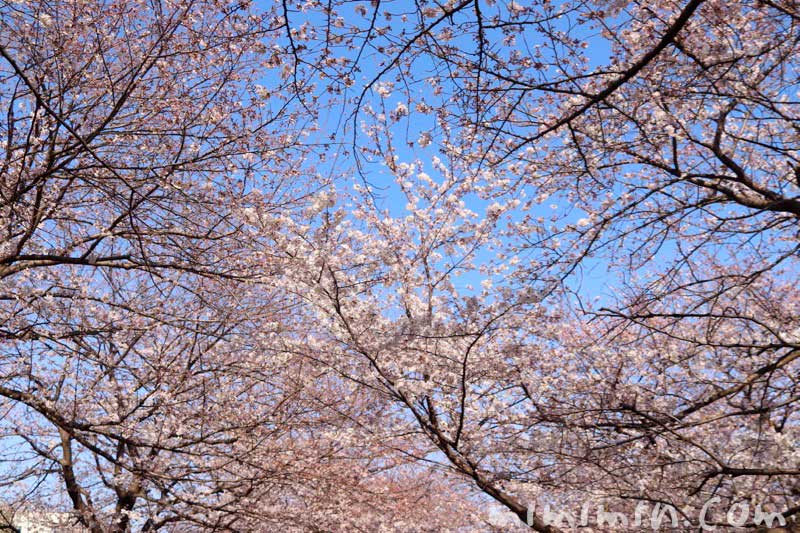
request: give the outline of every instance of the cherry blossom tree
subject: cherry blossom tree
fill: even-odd
[[[725,523],[725,509],[745,503],[790,518],[800,513],[797,362],[800,349],[798,273],[798,15],[796,5],[780,2],[636,1],[286,2],[254,7],[242,2],[68,2],[2,5],[0,42],[4,161],[0,174],[0,389],[4,451],[0,481],[12,507],[61,498],[90,531],[143,529],[432,530],[491,527],[486,503],[497,504],[537,531],[557,532],[541,506],[577,507],[592,500],[632,518],[642,503],[673,506],[686,528]],[[742,525],[760,526],[752,512]],[[716,511],[701,514],[716,497]]]
[[[291,124],[293,116],[278,114],[270,102],[260,103],[250,72],[262,59],[262,34],[270,28],[242,6],[149,5],[120,2],[70,2],[53,4],[5,5],[2,14],[3,163],[2,174],[2,344],[5,463],[5,504],[21,504],[65,494],[81,522],[92,531],[127,529],[137,502],[144,498],[170,504],[169,516],[180,516],[185,484],[196,478],[214,484],[210,469],[191,466],[204,454],[216,470],[213,457],[236,459],[234,430],[261,424],[254,405],[254,414],[210,427],[205,420],[214,407],[249,391],[231,388],[215,400],[203,393],[218,379],[235,382],[235,373],[218,376],[219,365],[237,363],[236,355],[225,361],[215,354],[239,328],[228,322],[242,312],[226,288],[213,280],[243,279],[251,275],[240,261],[220,261],[247,252],[240,235],[243,221],[236,211],[279,205],[274,195],[294,193],[265,179],[259,191],[249,177],[264,164],[279,166],[293,139],[268,136],[270,124]],[[219,203],[231,203],[232,209],[218,210]],[[216,295],[217,308],[207,301]]]
[[[472,505],[437,472],[414,467],[414,445],[384,431],[391,420],[377,418],[381,402],[363,391],[347,391],[340,377],[292,348],[304,331],[292,317],[301,301],[280,287],[273,243],[285,220],[302,217],[320,183],[313,172],[314,151],[301,138],[314,128],[314,113],[304,102],[300,78],[283,68],[281,56],[271,45],[285,35],[283,26],[242,2],[69,2],[4,4],[0,10],[0,88],[4,112],[0,193],[0,390],[2,453],[0,481],[4,518],[33,511],[71,509],[77,523],[91,532],[199,528],[213,530],[356,528],[367,530],[402,522],[410,529],[429,530],[433,513],[447,508],[463,524],[479,519]],[[411,511],[422,497],[429,499],[425,511]]]
[[[689,2],[489,2],[324,4],[325,28],[302,16],[313,4],[286,4],[284,18],[305,26],[303,53],[351,109],[350,122],[341,126],[360,171],[319,229],[300,228],[287,253],[302,264],[292,268],[313,291],[324,335],[339,349],[334,364],[360,358],[371,372],[370,387],[381,388],[414,421],[444,463],[541,532],[553,530],[531,504],[606,499],[631,514],[638,501],[674,505],[694,526],[704,503],[717,496],[728,506],[750,499],[790,517],[798,513],[797,386],[798,163],[797,158],[797,8],[782,2]],[[596,301],[581,276],[606,269],[606,294]]]

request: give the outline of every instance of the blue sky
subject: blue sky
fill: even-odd
[[[371,185],[380,209],[385,209],[394,217],[405,217],[407,200],[391,172],[379,158],[360,157],[357,165],[352,148],[354,130],[367,115],[363,113],[353,118],[352,106],[333,106],[320,116],[318,137],[320,142],[329,142],[340,145],[335,157],[329,157],[317,168],[322,175],[345,176],[336,183],[338,188],[366,181]],[[426,101],[435,106],[438,98],[427,79],[435,75],[437,66],[428,56],[417,57],[413,65],[414,80],[398,80],[393,69],[380,80],[395,84],[390,96],[383,97],[377,84],[367,91],[363,103],[378,110],[382,105],[389,114],[399,105],[409,107],[409,120],[402,120],[393,126],[395,153],[399,161],[409,163],[421,162],[424,168],[417,168],[437,180],[442,178],[429,162],[436,156],[446,159],[434,133],[433,143],[423,148],[417,141],[421,133],[434,128],[432,115],[416,113],[413,102]],[[583,298],[604,300],[612,295],[605,260],[591,259],[584,262],[572,275],[572,284]],[[384,67],[376,62],[386,57],[378,51],[366,47],[361,53],[358,72],[353,72],[353,85],[335,98],[355,97]],[[577,33],[589,43],[586,52],[591,68],[607,64],[611,51],[610,44],[594,30],[584,24]],[[374,9],[372,2],[352,2],[336,8],[346,22],[368,25]],[[415,2],[404,0],[379,3],[381,13],[391,10],[395,15],[391,21],[391,32],[399,31],[402,25],[397,14],[403,12],[414,13],[417,8]],[[327,21],[317,10],[290,11],[290,25],[299,30],[306,22],[323,29]],[[573,209],[571,213],[549,208],[551,203],[562,204],[557,197],[537,207],[540,211],[531,215],[547,219],[557,212],[561,218],[559,224],[573,223],[585,214]],[[470,195],[464,198],[468,208],[481,215],[493,201]],[[467,286],[479,287],[482,277],[477,271],[461,277],[465,294],[473,293]],[[450,43],[470,52],[476,47],[470,36],[455,36]],[[501,2],[496,4],[480,3],[483,10],[495,9],[507,13],[507,4]],[[360,146],[369,145],[369,139],[359,131],[355,140]],[[528,45],[535,45],[538,34],[531,32],[524,35]],[[556,26],[561,25],[565,31],[570,21],[564,17],[552,23]],[[456,15],[454,23],[473,13],[469,11],[464,15]],[[508,221],[512,222],[523,213],[514,213]],[[320,79],[319,88],[332,80]],[[484,252],[481,260],[489,260],[490,254]],[[536,196],[535,190],[527,190],[529,196]],[[383,42],[379,39],[373,46],[379,46]],[[357,52],[351,50],[350,55],[354,57]]]

